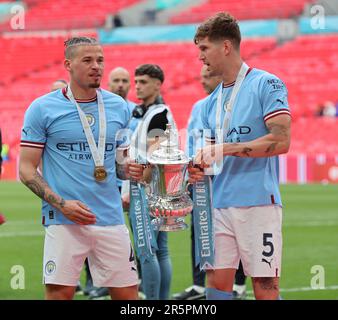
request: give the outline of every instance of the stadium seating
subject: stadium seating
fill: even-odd
[[[291,152],[319,152],[324,140],[327,151],[338,153],[336,140],[337,132],[335,119],[313,118],[314,110],[320,102],[328,100],[336,102],[338,98],[338,93],[335,85],[338,81],[338,35],[328,35],[326,36],[303,36],[279,46],[273,38],[244,39],[242,45],[242,54],[250,66],[266,69],[280,77],[287,85],[289,92],[289,99],[293,117],[293,140]],[[58,78],[69,78],[63,67],[63,37],[42,37],[22,39],[0,39],[0,47],[4,53],[3,58],[3,67],[0,71],[0,110],[1,114],[0,125],[3,131],[4,141],[15,147],[19,140],[24,111],[35,98],[49,91],[51,83]],[[132,72],[141,63],[157,63],[164,69],[166,78],[163,87],[164,100],[172,107],[179,129],[185,127],[193,103],[205,95],[199,81],[201,63],[198,59],[198,51],[193,43],[181,43],[109,45],[104,46],[106,61],[106,71],[102,84],[103,88],[107,87],[108,76],[109,70],[117,66],[123,66]],[[129,98],[137,102],[137,100],[132,86]],[[15,63],[11,63],[13,58],[15,56]]]
[[[300,153],[309,154],[307,155],[325,154],[338,155],[338,145],[337,141],[338,133],[338,118],[319,117],[317,118],[301,118],[294,122],[293,121],[292,132],[293,138],[291,144],[291,152],[296,154]]]
[[[103,26],[106,18],[108,14],[115,14],[120,10],[136,3],[141,0],[116,0],[112,1],[90,0],[85,1],[81,0],[57,0],[46,0],[42,1],[29,1],[29,4],[34,4],[33,6],[29,6],[25,19],[25,30],[65,30],[91,28],[99,27]],[[10,30],[9,23],[7,23],[0,25],[0,31],[6,30]]]
[[[278,0],[274,1],[268,0],[209,0],[207,2],[197,6],[192,7],[172,17],[170,22],[174,24],[196,23],[202,21],[213,14],[220,11],[226,11],[230,12],[239,20],[260,19],[283,18],[287,18],[297,16],[302,12],[305,4],[314,1],[302,0]]]
[[[20,78],[28,77],[32,73],[46,68],[51,65],[53,65],[58,58],[62,57],[63,51],[63,38],[59,37],[33,38],[21,38],[20,39],[12,38],[8,39],[0,38],[0,50],[2,53],[2,62],[0,84],[4,85]]]
[[[22,124],[24,111],[35,98],[49,91],[51,83],[55,80],[62,78],[67,79],[68,77],[62,65],[63,57],[63,37],[47,38],[8,39],[0,41],[0,46],[8,51],[5,66],[0,72],[0,79],[4,79],[0,84],[0,94],[3,98],[0,102],[0,113],[7,115],[0,119],[0,125],[3,130],[4,139],[13,147],[18,143]],[[166,77],[163,88],[164,99],[172,107],[179,128],[185,127],[193,103],[205,95],[199,81],[201,63],[198,59],[198,51],[193,43],[170,43],[172,44],[116,45],[104,46],[106,62],[106,73],[102,83],[106,89],[109,70],[117,66],[123,66],[132,72],[141,63],[157,63],[164,69]],[[263,40],[243,40],[243,55],[247,57],[254,56],[266,50],[271,50],[276,44],[274,39],[267,38]],[[131,100],[137,101],[133,88],[130,93]],[[10,63],[12,57],[16,57],[16,63]]]
[[[251,65],[267,70],[279,76],[287,85],[289,92],[289,101],[294,113],[295,117],[313,115],[318,105],[328,101],[338,102],[337,84],[338,82],[338,35],[314,36],[300,36],[294,41],[289,42],[277,47],[273,50],[264,52],[258,57],[253,57],[250,61]]]

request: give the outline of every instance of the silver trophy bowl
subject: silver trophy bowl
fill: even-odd
[[[152,180],[150,189],[148,193],[148,201],[151,216],[156,218],[152,220],[152,224],[155,230],[164,231],[175,231],[187,229],[188,227],[183,218],[193,210],[193,203],[188,194],[186,181],[185,177],[189,162],[189,158],[178,147],[177,139],[175,137],[175,133],[170,124],[167,124],[167,128],[165,132],[166,139],[161,143],[158,149],[153,152],[148,158],[148,162],[152,165]]]

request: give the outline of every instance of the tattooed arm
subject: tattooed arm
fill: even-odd
[[[20,157],[19,172],[21,181],[33,192],[38,196],[60,211],[70,220],[78,224],[91,224],[96,222],[95,216],[85,204],[77,200],[66,200],[52,190],[37,170],[38,167],[41,160],[43,149],[27,147],[21,147],[20,152]]]
[[[266,125],[269,131],[269,133],[261,137],[251,141],[238,143],[227,143],[211,145],[207,146],[199,151],[196,157],[195,162],[200,164],[203,167],[209,167],[212,163],[221,159],[225,156],[250,157],[270,157],[288,152],[290,144],[290,134],[291,118],[287,115],[279,115],[266,121]]]
[[[55,208],[60,209],[64,206],[64,199],[55,193],[50,189],[48,185],[37,170],[37,168],[40,162],[43,150],[44,149],[32,148],[25,147],[20,149],[20,163],[19,172],[21,181],[34,193],[42,199],[46,201],[55,207]]]
[[[241,157],[268,157],[286,153],[288,152],[290,144],[290,136],[291,118],[287,115],[280,115],[270,119],[266,121],[266,125],[269,131],[268,134],[252,141],[240,143],[226,144],[223,145],[223,155],[231,155]]]

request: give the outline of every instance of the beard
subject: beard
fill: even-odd
[[[126,91],[122,90],[120,90],[116,93],[124,99],[126,99],[127,94]]]
[[[95,82],[97,83],[91,83],[87,86],[90,88],[95,88],[95,89],[100,87],[100,82]]]
[[[215,68],[211,70],[208,68],[209,74],[210,77],[221,76],[222,76],[223,73],[221,69],[219,69]]]

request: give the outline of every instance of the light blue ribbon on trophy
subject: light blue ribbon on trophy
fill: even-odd
[[[153,229],[151,225],[147,200],[145,189],[145,185],[132,180],[130,182],[130,213],[129,211],[134,237],[134,243],[137,256],[141,262],[148,260],[154,253],[153,251],[158,249]],[[137,162],[141,164],[147,164],[145,146],[140,145],[140,143],[145,141],[140,140],[138,135],[142,128],[143,122],[138,119],[137,127],[134,130],[134,134],[131,139],[132,151],[129,152],[132,154],[132,159],[136,159]]]
[[[149,213],[149,208],[144,184],[134,181],[130,181],[130,217],[133,230],[136,253],[139,259],[143,262],[150,258],[158,248]],[[147,164],[147,149],[146,140],[149,124],[153,116],[169,108],[166,106],[161,104],[150,106],[145,116],[141,119],[137,119],[138,122],[131,138],[130,149],[130,154],[132,159],[136,159],[137,162],[141,164]],[[171,113],[169,111],[167,115],[171,117]]]
[[[200,265],[201,270],[207,267],[213,267],[214,263],[215,250],[214,245],[214,233],[213,216],[211,192],[211,180],[210,176],[205,175],[203,180],[194,183],[193,188],[193,198],[194,202],[193,215],[193,220],[195,236],[195,266]]]
[[[134,241],[136,253],[141,262],[143,262],[150,258],[154,254],[153,251],[158,249],[150,219],[148,205],[144,185],[135,181],[130,181],[130,212],[131,224],[133,229]]]

